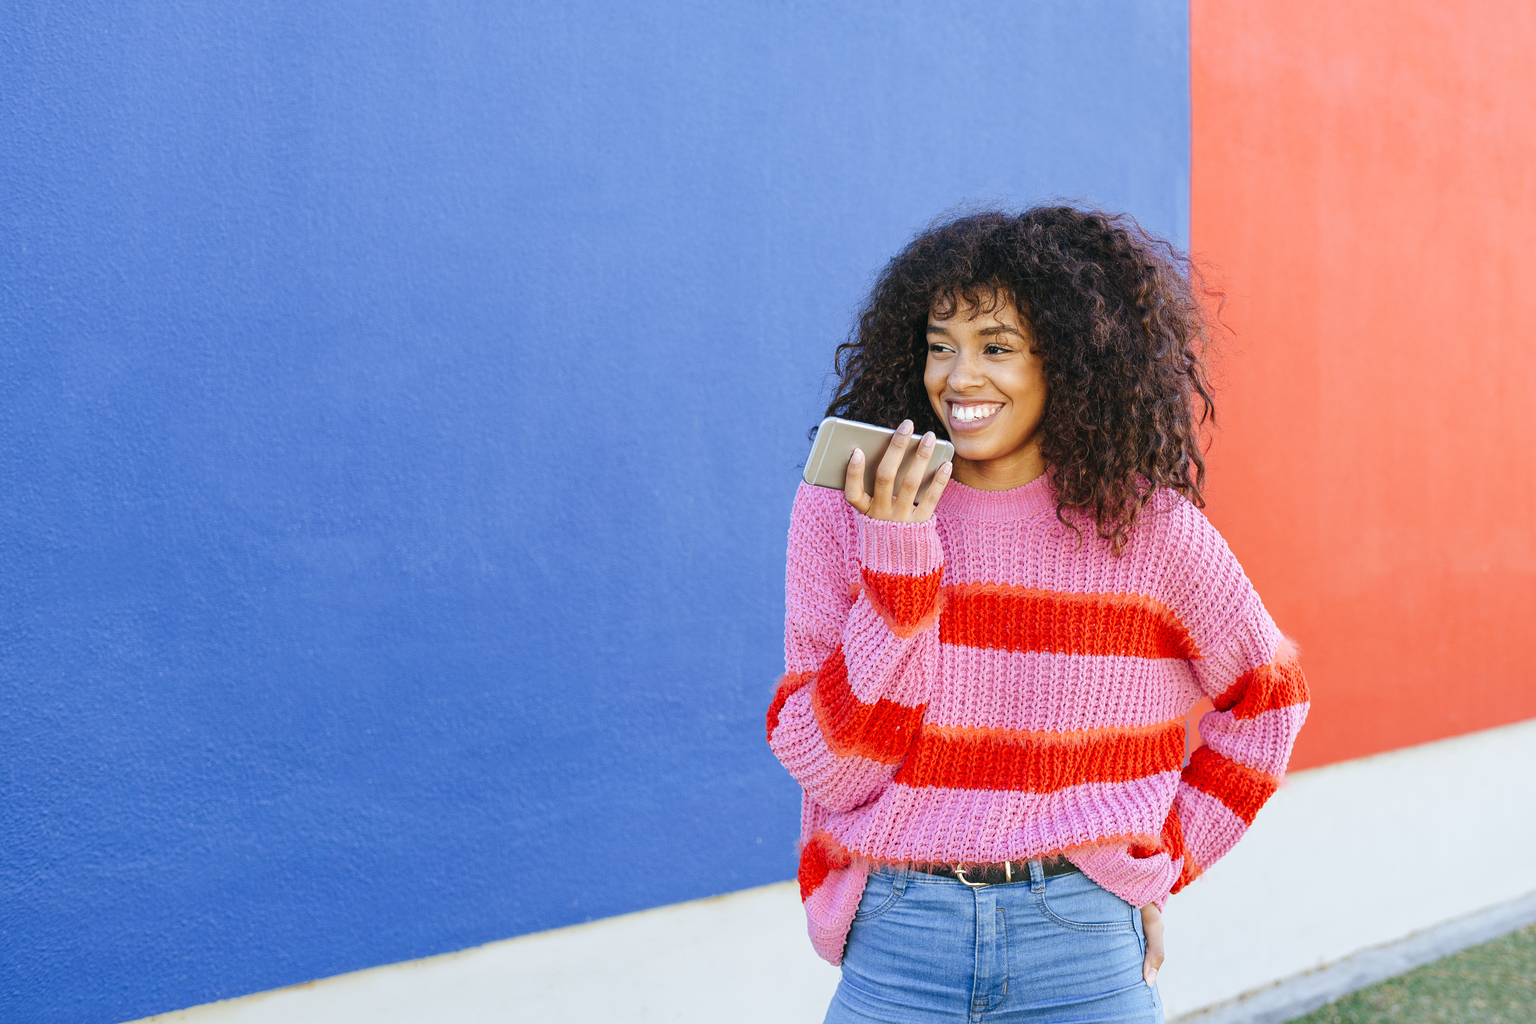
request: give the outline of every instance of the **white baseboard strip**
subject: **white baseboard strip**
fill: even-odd
[[[1324,968],[1297,975],[1215,1007],[1171,1019],[1170,1024],[1284,1024],[1344,996],[1446,956],[1492,940],[1536,922],[1536,892],[1517,900],[1443,924],[1381,947],[1365,950]]]

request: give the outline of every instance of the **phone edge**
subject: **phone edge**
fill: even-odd
[[[802,482],[812,486],[822,486],[815,483],[820,476],[821,469],[831,445],[829,439],[824,443],[829,421],[837,421],[836,417],[829,416],[824,418],[818,426],[816,440],[813,444],[812,456],[816,456],[818,448],[821,454],[816,459],[814,471],[811,467],[811,461],[808,457],[805,469],[802,474]]]

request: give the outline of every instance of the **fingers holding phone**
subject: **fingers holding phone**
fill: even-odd
[[[847,467],[844,490],[846,500],[862,513],[876,519],[895,522],[923,522],[930,518],[950,477],[951,465],[948,461],[940,466],[919,501],[918,494],[934,452],[936,439],[931,431],[919,438],[913,438],[914,423],[906,419],[891,438],[876,467],[873,494],[865,493],[865,452],[855,447]],[[910,446],[918,445],[915,456],[898,483],[897,477]]]

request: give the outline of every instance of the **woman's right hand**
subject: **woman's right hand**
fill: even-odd
[[[874,519],[904,523],[923,523],[931,517],[951,474],[952,464],[947,462],[939,468],[921,501],[917,501],[917,492],[924,478],[935,447],[935,435],[930,430],[920,439],[918,452],[899,489],[895,488],[896,475],[910,444],[917,440],[912,437],[914,426],[911,420],[904,420],[891,439],[876,469],[875,494],[864,494],[864,453],[856,447],[848,465],[845,480],[845,499],[860,512]]]

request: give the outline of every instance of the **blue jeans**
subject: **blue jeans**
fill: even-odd
[[[871,872],[848,938],[839,985],[826,1015],[825,1024],[964,1022],[971,1024],[1127,1022],[1162,1024],[1162,1004],[1155,988],[1147,988],[1142,977],[1145,940],[1139,911],[1077,872],[1045,879],[1037,862],[1030,862],[1030,878],[972,889],[956,880],[901,868]]]

